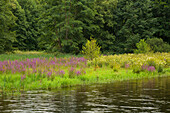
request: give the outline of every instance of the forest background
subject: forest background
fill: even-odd
[[[156,48],[154,52],[170,52],[170,17],[170,4],[168,0],[0,0],[0,53],[11,52],[15,50],[28,51],[36,50],[37,51],[43,51],[59,53],[64,53],[79,54],[82,50],[82,46],[92,37],[96,39],[100,47],[103,54],[112,54],[133,53],[136,48],[136,43],[143,39],[154,48]]]

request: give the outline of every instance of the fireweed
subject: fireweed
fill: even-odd
[[[18,74],[20,73],[28,75],[31,74],[46,74],[49,78],[52,74],[53,76],[53,72],[56,72],[60,70],[69,68],[71,67],[74,68],[86,68],[87,61],[83,57],[81,58],[71,57],[73,58],[67,58],[69,59],[63,58],[58,58],[60,59],[54,58],[47,59],[43,58],[43,59],[38,58],[32,59],[28,59],[21,61],[16,60],[14,61],[5,61],[1,62],[0,60],[0,73],[3,74]],[[58,73],[59,75],[64,74],[65,74],[64,70]]]

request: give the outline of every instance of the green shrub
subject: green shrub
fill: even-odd
[[[82,53],[85,54],[86,58],[91,60],[100,56],[100,48],[96,42],[96,40],[92,38],[91,37],[91,41],[89,40],[88,39],[86,45],[81,48],[83,49]]]
[[[144,39],[141,39],[139,43],[136,44],[137,49],[134,50],[134,53],[147,53],[151,51],[150,46],[146,43]]]
[[[137,74],[141,72],[142,71],[140,67],[136,66],[137,67],[133,67],[133,73],[137,73]]]
[[[161,65],[159,65],[157,70],[159,73],[163,72],[163,66]]]
[[[103,63],[102,62],[98,62],[98,65],[100,68],[103,67]]]
[[[154,66],[156,69],[157,65],[154,60],[155,59],[151,59],[147,61],[147,64],[150,66]]]
[[[110,63],[110,68],[113,69],[114,72],[119,72],[117,71],[121,68],[120,64],[116,63]]]
[[[154,53],[155,52],[170,52],[170,44],[169,44],[165,42],[160,38],[148,38],[146,41],[147,44],[150,45],[150,46]]]

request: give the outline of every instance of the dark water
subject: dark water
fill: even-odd
[[[157,78],[138,80],[126,81],[122,82],[118,82],[106,84],[101,84],[86,86],[79,86],[72,88],[62,89],[54,91],[29,91],[18,96],[0,96],[0,113],[8,113],[12,112],[16,113],[20,112],[29,113],[31,112],[36,113],[41,113],[46,112],[53,113],[57,112],[62,113],[117,113],[121,112],[126,113],[165,113],[170,113],[170,77],[163,77],[161,78]]]

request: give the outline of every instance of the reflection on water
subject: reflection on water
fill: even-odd
[[[0,110],[2,113],[15,112],[13,113],[23,112],[27,113],[34,112],[38,113],[47,112],[51,113],[55,112],[68,113],[107,113],[107,112],[111,113],[122,112],[129,113],[133,112],[150,113],[150,112],[157,113],[166,113],[170,112],[170,77],[164,77],[160,78],[156,78],[139,80],[135,80],[120,82],[101,84],[78,86],[76,87],[53,91],[29,91],[17,97],[11,97],[13,96],[8,97],[2,96],[0,98]]]

